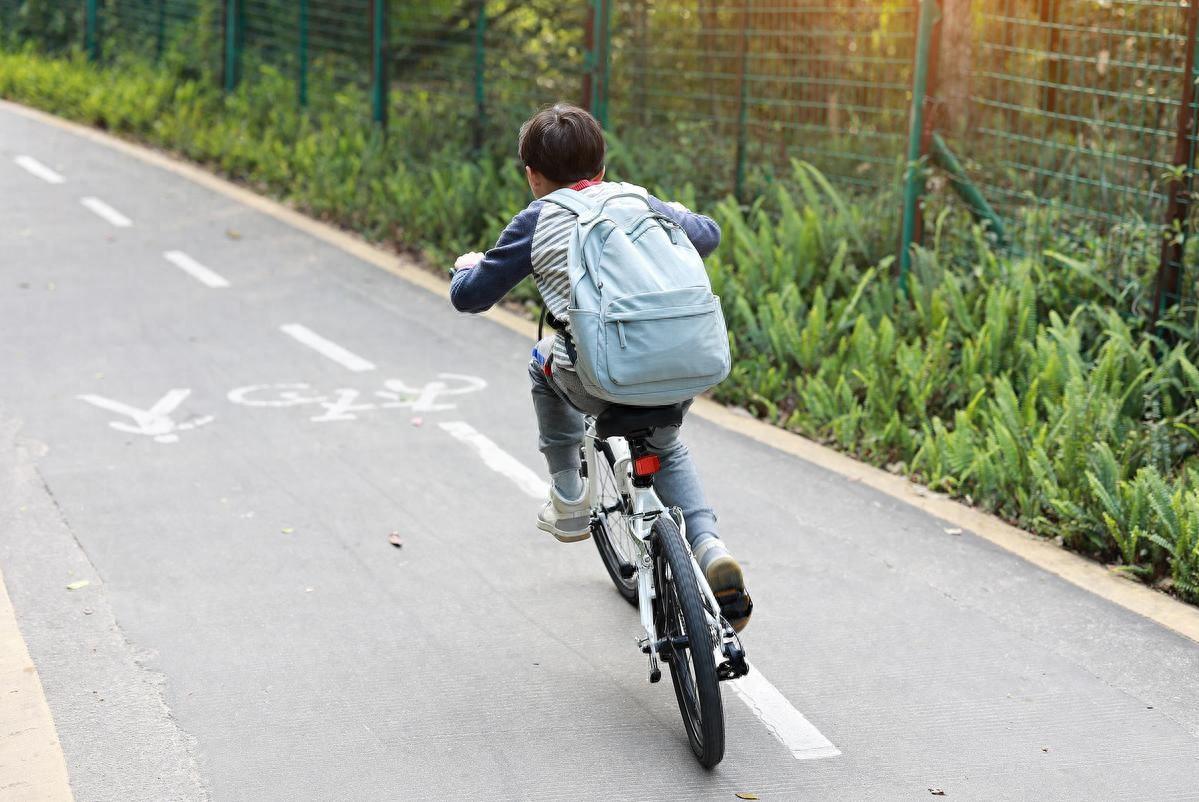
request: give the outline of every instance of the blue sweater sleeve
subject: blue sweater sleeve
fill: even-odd
[[[524,278],[532,273],[531,253],[533,237],[541,206],[541,201],[536,201],[513,219],[501,234],[497,242],[475,267],[456,271],[451,281],[450,294],[452,305],[460,311],[474,313],[484,312],[500,300]]]
[[[650,207],[656,212],[672,219],[680,226],[701,256],[705,258],[718,248],[721,238],[721,231],[718,224],[709,217],[686,210],[681,211],[650,195],[648,199]]]

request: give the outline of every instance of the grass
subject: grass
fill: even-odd
[[[755,177],[765,194],[746,207],[704,186],[655,187],[658,193],[709,209],[723,227],[724,241],[709,263],[715,289],[725,304],[735,359],[732,375],[716,392],[718,399],[967,501],[1195,603],[1199,595],[1199,336],[1182,314],[1168,315],[1164,329],[1150,330],[1140,315],[1158,241],[1152,230],[1129,225],[1116,240],[1081,227],[1063,231],[1052,209],[1029,212],[1018,249],[996,253],[981,230],[954,210],[929,204],[933,233],[914,263],[909,297],[900,294],[892,277],[895,201],[885,194],[845,198],[808,164],[796,163],[790,176]],[[226,98],[207,75],[190,75],[169,57],[161,67],[130,60],[98,68],[77,57],[57,58],[0,50],[0,95],[171,150],[326,220],[398,247],[419,249],[432,263],[488,244],[530,197],[516,164],[502,153],[477,153],[432,99],[416,94],[403,96],[386,139],[365,118],[366,100],[356,88],[313,92],[324,101],[303,114],[295,109],[291,82],[263,67],[238,92]],[[615,142],[612,173],[653,186],[654,168],[677,157]]]

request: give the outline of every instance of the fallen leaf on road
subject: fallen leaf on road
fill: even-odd
[[[419,427],[423,425],[423,419],[420,417],[413,417],[410,422],[413,427]]]
[[[403,542],[398,532],[393,532],[388,535],[388,540],[390,544],[397,548],[402,548]]]
[[[960,528],[955,527],[951,528],[947,528],[944,530],[947,534],[952,535],[962,535],[964,531]]]
[[[87,580],[78,580],[67,585],[65,589],[72,591],[80,589],[89,585],[91,581]]]
[[[240,240],[242,236],[240,232],[231,228],[226,230],[226,235],[229,239],[234,240]]]
[[[291,527],[284,527],[281,531],[286,534],[290,534],[294,532],[294,529]]]
[[[736,797],[740,799],[747,800],[758,800],[759,798],[756,794],[752,793],[736,793]]]
[[[947,796],[946,792],[941,789],[937,788],[928,788],[930,793],[935,796]]]

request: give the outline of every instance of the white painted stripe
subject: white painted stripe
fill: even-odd
[[[15,163],[37,177],[51,184],[61,184],[65,182],[65,178],[60,174],[32,157],[27,155],[21,155],[14,158]]]
[[[224,288],[230,286],[229,282],[214,271],[200,263],[184,252],[175,250],[164,252],[164,257],[178,267],[209,287],[214,288]]]
[[[355,372],[362,372],[374,370],[376,366],[371,362],[324,338],[302,325],[293,323],[280,326],[281,330],[301,343],[313,349],[332,360]]]
[[[542,500],[548,497],[549,486],[547,481],[464,421],[441,422],[440,427],[457,439],[473,447],[487,466],[493,470],[508,477],[523,491],[530,496]]]
[[[744,677],[729,683],[740,698],[776,739],[791,751],[794,757],[801,760],[834,757],[842,753],[813,725],[751,664],[749,673]]]
[[[99,199],[94,197],[85,197],[80,199],[81,203],[90,210],[111,224],[117,227],[128,227],[133,225],[132,221],[127,217],[115,209]]]

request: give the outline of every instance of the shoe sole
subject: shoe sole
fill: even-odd
[[[715,559],[706,569],[705,576],[718,602],[722,601],[720,596],[732,593],[744,593],[744,579],[740,565],[733,557],[725,555]],[[750,616],[739,619],[731,619],[729,622],[737,632],[742,631],[748,623]]]
[[[539,520],[537,526],[539,530],[546,532],[554,536],[558,541],[566,543],[583,541],[591,537],[590,529],[583,530],[582,532],[566,532],[557,529],[549,524]]]

